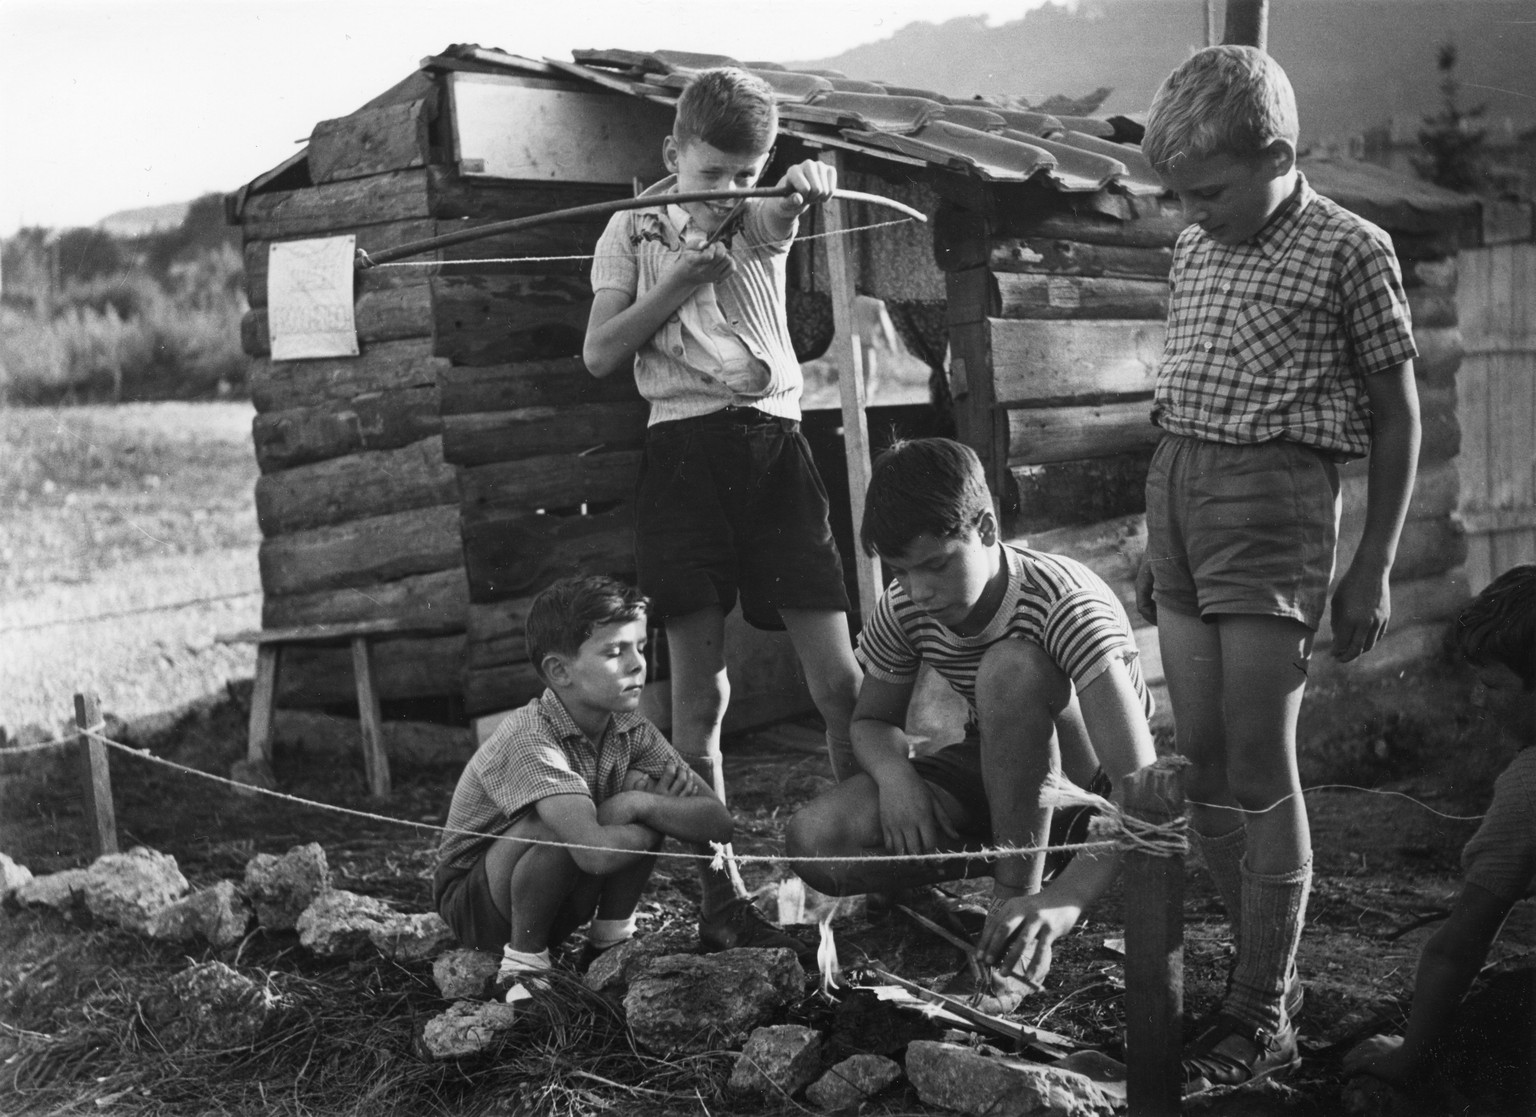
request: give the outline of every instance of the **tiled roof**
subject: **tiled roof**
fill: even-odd
[[[753,72],[774,90],[783,132],[884,159],[933,165],[993,182],[1034,181],[1062,191],[1093,191],[1112,185],[1134,194],[1159,194],[1162,188],[1138,145],[1140,126],[1127,119],[1053,115],[1016,108],[980,97],[966,98],[891,84],[850,79],[834,71],[796,72],[774,63],[742,61],[725,56],[663,50],[646,52],[609,49],[573,51],[573,62],[549,59],[537,64],[603,87],[665,104],[673,104],[693,73],[718,66],[737,66]],[[453,52],[481,64],[524,71],[531,61],[485,48],[463,47]]]

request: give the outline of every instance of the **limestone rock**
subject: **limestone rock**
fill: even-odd
[[[86,905],[94,917],[143,933],[155,913],[184,896],[189,886],[173,857],[144,847],[136,847],[127,853],[107,854],[98,858],[89,869],[84,890]]]
[[[17,863],[6,854],[0,852],[0,903],[7,901],[16,890],[34,879],[33,875],[28,868]]]
[[[433,957],[456,942],[455,936],[442,917],[435,912],[398,915],[385,926],[368,930],[369,938],[382,955],[401,963],[420,961]]]
[[[513,1026],[517,1014],[515,1006],[496,1002],[458,1001],[425,1025],[421,1043],[431,1058],[442,1059],[457,1058],[481,1053],[495,1043],[501,1035]]]
[[[268,930],[287,930],[295,928],[299,916],[316,898],[330,887],[328,866],[323,848],[317,842],[291,848],[281,857],[259,853],[246,866],[243,890],[252,902],[261,926]]]
[[[822,1036],[814,1029],[801,1025],[788,1024],[757,1028],[750,1036],[735,1064],[729,1082],[730,1090],[760,1093],[776,1097],[791,1097],[814,1080],[820,1071]]]
[[[212,1050],[248,1047],[253,1045],[269,1022],[287,1006],[271,988],[248,978],[223,963],[214,961],[195,965],[171,977],[161,995],[148,999],[142,1008],[159,1042],[169,1049],[187,1045]]]
[[[199,891],[156,912],[148,921],[145,930],[150,937],[168,941],[187,942],[202,938],[216,947],[227,947],[239,942],[245,935],[253,916],[250,906],[232,882],[226,880]]]
[[[917,1039],[908,1045],[905,1062],[907,1076],[925,1102],[961,1112],[989,1117],[1111,1117],[1115,1104],[1090,1080],[1081,1074],[1008,1056],[984,1054],[958,1045]]]
[[[61,911],[72,910],[77,897],[83,897],[90,874],[89,869],[70,869],[34,878],[17,887],[14,896],[21,905],[46,907]]]
[[[710,955],[673,954],[656,957],[645,971],[634,978],[623,1001],[629,1024],[639,1043],[655,1053],[696,1053],[735,1047],[776,1008],[803,995],[806,978],[793,951],[785,949],[734,948]]]
[[[319,896],[299,917],[296,924],[301,944],[316,954],[325,957],[352,957],[361,953],[372,943],[372,936],[388,927],[400,916],[384,901],[345,890],[333,889]]]
[[[433,978],[444,999],[456,1001],[464,1000],[483,1001],[489,997],[492,984],[499,968],[500,959],[497,955],[473,949],[457,949],[440,955],[433,961]]]
[[[832,1111],[856,1107],[887,1088],[901,1077],[901,1068],[896,1062],[883,1056],[871,1054],[856,1054],[833,1066],[807,1089],[807,1098],[821,1109]]]
[[[634,937],[601,953],[590,965],[584,977],[587,986],[598,993],[612,991],[622,993],[633,979],[647,967],[652,960],[668,952],[671,948],[653,939],[642,937]]]

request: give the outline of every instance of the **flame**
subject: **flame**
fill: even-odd
[[[833,990],[838,986],[841,972],[831,921],[836,909],[835,905],[823,917],[818,926],[820,939],[817,951],[817,960],[820,977],[820,992],[827,1000],[836,1000]]]

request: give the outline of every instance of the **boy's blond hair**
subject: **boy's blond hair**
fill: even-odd
[[[1223,155],[1235,158],[1255,158],[1278,139],[1297,144],[1299,126],[1294,91],[1283,69],[1268,54],[1254,47],[1226,45],[1200,49],[1176,69],[1162,82],[1149,111],[1142,148],[1156,169],[1171,169],[1184,160]]]
[[[700,71],[692,78],[678,101],[673,131],[673,139],[680,147],[693,140],[701,140],[724,152],[740,155],[756,155],[771,150],[777,135],[778,119],[776,104],[772,90],[763,80],[746,71],[732,66]]]

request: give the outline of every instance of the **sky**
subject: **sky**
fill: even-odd
[[[460,41],[531,57],[567,58],[579,48],[686,49],[772,61],[821,57],[886,38],[910,22],[980,14],[994,24],[1017,19],[1044,0],[486,0],[280,0],[0,0],[0,237],[26,226],[88,226],[119,210],[191,200],[210,191],[230,191],[290,156],[320,120],[346,115],[414,70],[422,58]]]

